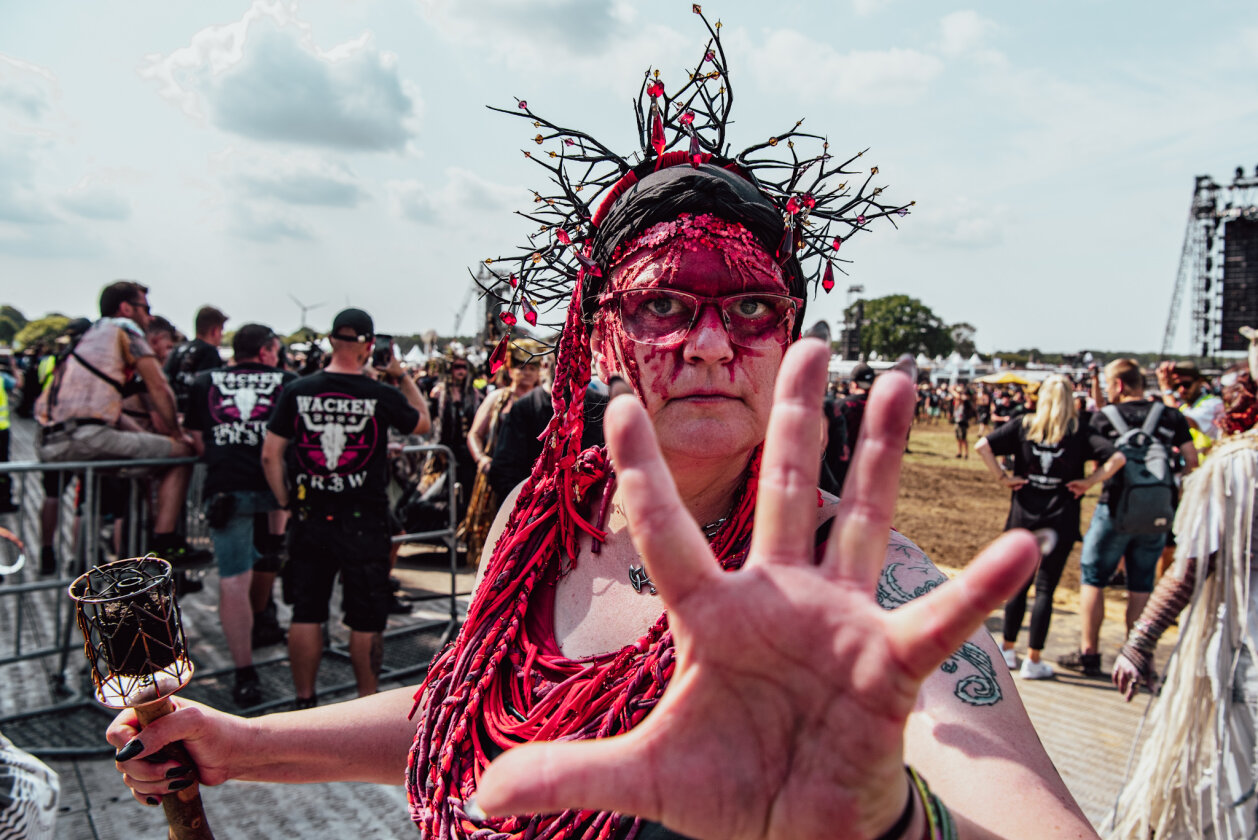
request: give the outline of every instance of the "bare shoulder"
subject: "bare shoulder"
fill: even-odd
[[[892,609],[930,592],[948,579],[917,545],[901,534],[893,531],[889,538],[882,572],[878,583],[876,596],[879,605],[886,609]]]

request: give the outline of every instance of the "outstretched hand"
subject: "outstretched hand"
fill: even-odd
[[[1152,692],[1154,691],[1156,678],[1151,669],[1148,673],[1142,673],[1138,666],[1121,653],[1116,658],[1112,675],[1112,683],[1129,703],[1134,697],[1142,684]]]
[[[880,376],[871,393],[855,455],[824,557],[815,561],[816,489],[820,452],[815,431],[825,385],[828,349],[819,341],[805,339],[788,350],[779,375],[761,466],[754,532],[748,560],[739,572],[721,572],[699,528],[683,508],[643,407],[635,399],[617,398],[609,406],[604,425],[636,547],[643,554],[670,617],[678,658],[672,681],[656,709],[632,732],[613,738],[576,743],[535,743],[510,749],[485,771],[475,803],[490,815],[586,808],[636,814],[697,838],[875,837],[895,823],[909,795],[903,765],[904,729],[922,682],[1029,576],[1039,556],[1033,538],[1024,532],[1008,533],[977,557],[959,578],[892,612],[875,601],[897,494],[899,469],[914,401],[914,383],[900,371]]]

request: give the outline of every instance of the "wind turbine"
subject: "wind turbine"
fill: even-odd
[[[299,330],[303,331],[308,330],[306,322],[306,316],[308,311],[326,304],[324,302],[308,305],[303,303],[295,296],[290,293],[289,296],[298,306],[301,310],[301,321]]]

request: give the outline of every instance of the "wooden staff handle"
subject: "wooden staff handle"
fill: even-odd
[[[169,825],[168,840],[214,840],[208,824],[199,793],[199,784],[195,782],[188,787],[162,796],[162,804]],[[156,702],[137,707],[136,711],[142,728],[174,710],[172,700],[168,697]],[[171,759],[189,766],[194,765],[182,742],[174,742],[163,748]]]

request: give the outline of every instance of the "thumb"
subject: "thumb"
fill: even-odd
[[[491,763],[482,775],[475,798],[475,805],[492,817],[536,813],[555,813],[571,809],[613,811],[654,819],[658,817],[659,806],[650,799],[650,785],[638,783],[637,776],[642,763],[635,760],[637,738],[632,733],[616,737],[578,742],[537,742],[512,748]]]

